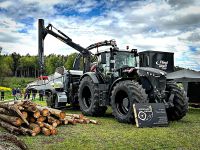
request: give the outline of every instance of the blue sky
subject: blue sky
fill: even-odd
[[[14,52],[24,55],[28,53],[32,55],[37,55],[37,20],[42,17],[45,21],[45,24],[51,23],[66,34],[76,42],[85,47],[93,43],[100,41],[114,39],[116,40],[119,47],[124,49],[128,44],[130,48],[137,48],[138,51],[151,50],[165,51],[174,52],[175,56],[175,65],[193,69],[200,70],[200,0],[72,0],[0,0],[0,45],[3,49],[3,54],[8,54]],[[61,42],[48,35],[45,41],[45,54],[53,53],[66,55],[75,51]]]

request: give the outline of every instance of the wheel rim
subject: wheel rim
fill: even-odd
[[[130,101],[128,97],[128,94],[124,91],[121,91],[117,92],[117,93],[115,97],[116,106],[117,110],[119,113],[119,114],[124,115],[126,115],[128,112],[130,108]]]
[[[83,89],[83,93],[82,91],[83,94],[82,95],[83,103],[86,108],[89,108],[91,104],[91,92],[88,86],[85,86]]]

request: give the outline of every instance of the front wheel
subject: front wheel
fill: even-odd
[[[186,114],[188,110],[188,99],[186,93],[175,84],[175,83],[170,82],[168,83],[167,84],[166,91],[167,89],[168,93],[166,101],[169,101],[171,95],[173,94],[173,98],[172,100],[173,106],[166,109],[168,117],[168,119],[172,121],[177,120],[179,120],[183,118]]]
[[[112,91],[111,98],[111,104],[113,112],[113,114],[118,121],[124,123],[133,123],[134,117],[133,108],[133,104],[136,103],[143,103],[148,102],[147,99],[147,95],[141,85],[134,81],[127,80],[125,81],[121,81],[115,85],[115,86]]]
[[[81,110],[83,114],[93,116],[100,116],[104,115],[107,109],[107,107],[105,106],[100,106],[99,103],[99,95],[98,86],[93,83],[92,79],[88,76],[87,76],[83,78],[80,83],[78,94],[79,105]]]

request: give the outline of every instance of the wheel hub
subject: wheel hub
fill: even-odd
[[[129,101],[128,98],[124,98],[123,101],[123,106],[126,110],[127,112],[128,110]]]

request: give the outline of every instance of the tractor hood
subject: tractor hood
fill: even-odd
[[[139,71],[137,71],[139,75],[142,75],[140,76],[145,75],[160,76],[162,75],[166,76],[167,73],[164,71],[157,69],[149,67],[137,67],[137,70]]]

